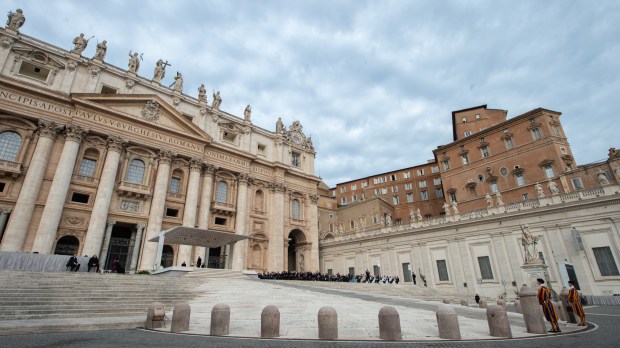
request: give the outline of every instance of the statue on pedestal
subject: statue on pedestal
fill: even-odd
[[[542,185],[540,183],[536,183],[535,188],[536,189],[538,198],[544,198],[545,196],[545,194]]]
[[[107,42],[108,41],[104,40],[102,42],[97,44],[96,48],[96,52],[94,57],[103,61],[107,52]]]
[[[220,107],[222,100],[220,96],[220,91],[215,92],[215,90],[213,94],[212,108],[217,109]]]
[[[557,185],[557,184],[550,179],[548,181],[548,187],[551,193],[551,195],[559,194],[559,189]]]
[[[605,172],[603,172],[599,167],[596,174],[596,178],[598,182],[601,186],[605,186],[610,185],[610,183]]]
[[[492,197],[488,192],[485,197],[487,203],[487,207],[489,208],[493,207],[493,201]]]
[[[452,201],[452,207],[453,213],[454,215],[458,215],[459,214],[458,205],[456,201]]]
[[[502,199],[502,195],[498,190],[496,193],[495,191],[496,201],[497,205],[499,206],[503,206],[504,204],[503,200]]]
[[[248,122],[252,121],[251,120],[251,106],[249,105],[247,105],[244,111],[244,120]]]
[[[75,37],[73,41],[74,47],[71,51],[71,53],[74,53],[80,55],[86,48],[88,44],[88,41],[94,37],[94,36],[88,39],[85,38],[83,33],[82,32],[79,36]]]
[[[138,54],[138,52],[132,53],[131,49],[129,53],[128,71],[130,72],[137,73],[140,65],[140,58]]]
[[[284,125],[281,119],[281,117],[279,117],[276,123],[276,134],[282,134],[284,130]]]
[[[160,59],[156,62],[156,66],[154,69],[154,75],[152,80],[155,82],[160,82],[165,76],[165,69],[167,65],[170,65],[166,62],[165,62],[161,59]]]
[[[533,264],[540,263],[540,261],[536,245],[537,245],[540,237],[535,237],[530,233],[529,225],[525,224],[527,225],[520,226],[522,231],[522,245],[524,249],[525,258],[524,263],[527,264]]]
[[[421,222],[423,219],[423,217],[422,216],[419,208],[417,208],[416,211],[416,216],[417,220]]]
[[[175,81],[174,82],[171,86],[175,92],[182,92],[183,88],[183,77],[181,73],[177,71],[176,75],[174,78]]]
[[[386,216],[386,224],[387,226],[391,226],[392,224],[392,218],[389,212]]]
[[[411,208],[409,214],[410,218],[410,222],[412,223],[416,221],[415,213],[414,212]]]
[[[206,94],[206,90],[203,83],[202,83],[198,89],[198,98],[199,102],[207,102]]]
[[[16,9],[15,13],[11,11],[7,14],[8,18],[6,24],[6,28],[9,29],[16,31],[25,23],[25,16],[23,15],[23,11],[20,9]]]
[[[445,213],[446,216],[450,216],[451,215],[450,212],[450,204],[449,206],[448,202],[444,202],[443,206],[441,207],[444,209]]]

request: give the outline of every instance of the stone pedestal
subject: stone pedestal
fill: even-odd
[[[218,304],[213,307],[211,312],[211,316],[210,335],[215,336],[225,336],[229,334],[230,318],[230,307],[225,304]]]
[[[560,292],[559,296],[561,303],[561,312],[563,309],[566,313],[565,314],[566,321],[569,323],[573,323],[574,324],[578,323],[572,306],[568,301],[568,297],[569,289],[567,288],[562,288],[561,292]]]
[[[527,332],[537,334],[542,334],[546,333],[546,329],[543,317],[542,309],[538,302],[536,289],[524,286],[519,290],[520,304]]]
[[[171,326],[171,331],[176,333],[180,332],[189,331],[189,325],[190,319],[191,309],[188,303],[178,303],[174,305],[172,321]]]
[[[261,338],[274,338],[280,336],[279,332],[280,326],[280,314],[279,310],[276,306],[272,305],[267,305],[263,310],[261,314]]]
[[[486,312],[489,327],[490,335],[494,337],[503,337],[512,338],[511,328],[509,322],[507,315],[506,309],[499,305],[489,305]]]
[[[536,279],[540,278],[545,279],[545,274],[548,267],[541,263],[537,263],[533,264],[525,264],[521,266],[521,268],[525,274],[525,277],[527,285],[533,288],[537,288],[538,286]]]
[[[461,340],[461,336],[459,324],[457,315],[454,309],[448,306],[440,305],[436,311],[437,325],[440,338],[446,339],[457,340]]]
[[[148,307],[147,311],[147,315],[145,323],[145,329],[152,329],[159,328],[165,325],[165,312],[163,304],[159,302],[154,302]]]
[[[338,327],[337,312],[333,307],[325,306],[320,309],[318,315],[319,339],[330,340],[334,340],[338,339]]]
[[[402,335],[401,330],[400,319],[398,311],[394,308],[390,306],[385,306],[380,309],[378,317],[379,319],[379,325],[380,339],[385,340],[389,340],[393,341],[402,340]]]

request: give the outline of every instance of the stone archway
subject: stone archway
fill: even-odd
[[[77,237],[69,235],[68,236],[64,236],[57,241],[55,249],[54,254],[61,255],[76,255],[78,252],[80,243]]]
[[[170,267],[173,265],[174,259],[174,250],[172,246],[168,245],[164,245],[162,252],[162,255],[161,264],[164,268],[166,267]]]
[[[290,232],[288,236],[289,243],[288,244],[288,271],[294,271],[301,272],[306,271],[305,261],[305,247],[307,244],[306,236],[301,230],[295,229]]]

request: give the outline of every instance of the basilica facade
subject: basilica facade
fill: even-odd
[[[180,245],[165,245],[161,262],[165,266],[194,263],[199,256],[211,267],[258,270],[318,269],[317,188],[320,179],[314,175],[315,151],[300,122],[293,120],[287,128],[279,118],[273,130],[263,129],[252,124],[250,105],[240,118],[221,109],[222,99],[218,91],[209,106],[204,86],[198,88],[196,97],[184,93],[183,76],[178,72],[169,88],[164,83],[166,63],[160,60],[151,75],[150,68],[141,74],[137,55],[130,52],[128,69],[120,68],[104,62],[108,43],[102,41],[91,54],[82,34],[73,40],[73,49],[67,50],[24,34],[19,12],[11,12],[6,28],[0,30],[0,227],[2,235],[0,251],[51,254],[99,255],[105,268],[115,258],[128,270],[151,270],[159,266],[156,259],[157,244],[149,241],[162,231],[179,225],[243,235],[250,238],[235,244],[210,249]]]

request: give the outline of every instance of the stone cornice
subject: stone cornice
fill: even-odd
[[[160,150],[157,157],[160,164],[166,164],[170,165],[171,163],[171,161],[174,156],[174,155],[171,151],[165,150]]]
[[[38,122],[38,131],[40,136],[49,138],[53,140],[55,139],[58,133],[62,128],[62,127],[58,125],[54,122],[53,121],[41,120],[41,118]]]

